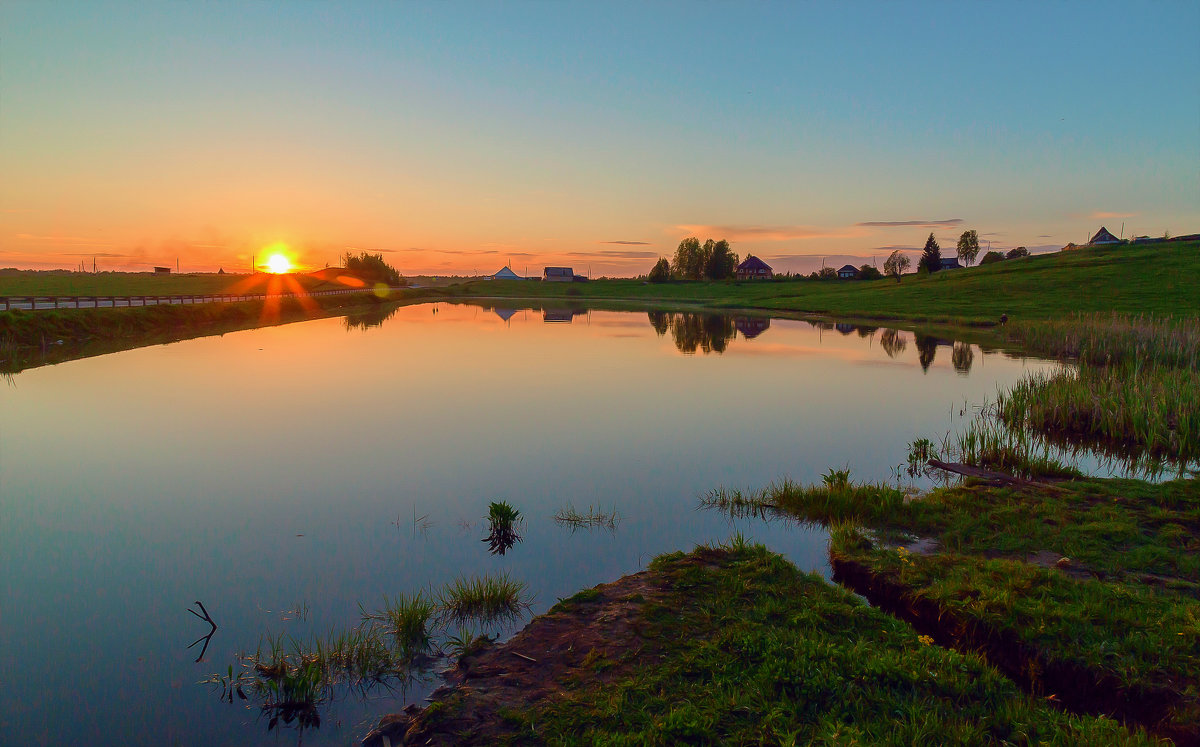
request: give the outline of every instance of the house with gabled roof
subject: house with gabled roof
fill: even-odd
[[[1121,243],[1121,240],[1109,232],[1106,228],[1102,226],[1099,231],[1095,234],[1089,242],[1089,245],[1097,246],[1098,245],[1111,245]]]
[[[838,277],[842,279],[853,279],[857,277],[859,270],[852,265],[846,264],[837,271]]]
[[[752,255],[748,255],[746,259],[738,265],[736,272],[736,276],[738,280],[753,279],[768,279],[773,278],[773,273],[772,268],[760,259]]]

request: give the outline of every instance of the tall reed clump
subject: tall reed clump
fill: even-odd
[[[1200,459],[1200,320],[1114,315],[1081,315],[1067,321],[1017,324],[1009,332],[1034,350],[1077,363],[1075,368],[1029,375],[998,399],[995,414],[1011,429],[1038,433],[1060,445],[1095,447],[1121,459],[1137,463],[1165,459],[1174,460],[1181,468]]]
[[[1177,369],[1160,366],[1133,367],[1129,365],[1101,368],[1085,364],[1077,370],[1063,369],[1055,372],[1029,374],[1008,392],[997,397],[996,413],[1010,428],[1038,432],[1059,443],[1092,443],[1118,456],[1135,459],[1143,455],[1156,459],[1166,458],[1184,464],[1200,460],[1200,372],[1192,369]]]
[[[837,470],[831,469],[823,477],[823,484],[806,486],[786,478],[772,483],[763,489],[746,493],[735,489],[719,488],[700,496],[701,507],[721,510],[736,518],[765,515],[768,511],[820,523],[843,522],[886,522],[904,508],[904,494],[891,486],[875,484],[855,484],[850,481],[850,469]]]
[[[1200,318],[1163,318],[1140,315],[1113,314],[1081,314],[1066,320],[1054,322],[1012,322],[1007,329],[1008,334],[1035,352],[1061,359],[1099,366],[1110,366],[1131,363],[1143,366],[1151,364],[1173,368],[1200,369]]]
[[[430,621],[436,611],[436,605],[433,599],[423,593],[419,592],[412,595],[401,594],[393,600],[385,596],[382,610],[369,613],[363,610],[363,621],[382,625],[385,633],[391,640],[400,659],[404,661],[411,661],[416,655],[424,653],[429,647],[431,642]]]
[[[485,575],[472,578],[459,578],[447,584],[437,595],[437,603],[444,617],[458,621],[473,618],[488,623],[516,618],[531,606],[525,601],[526,583],[512,579],[506,573],[495,575]]]

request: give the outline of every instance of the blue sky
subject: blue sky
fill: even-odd
[[[1194,3],[897,3],[785,4],[684,3],[84,3],[15,1],[0,7],[0,265],[67,267],[96,254],[100,265],[132,269],[178,259],[187,268],[238,267],[262,247],[283,241],[307,264],[321,266],[349,248],[383,252],[405,273],[491,272],[510,260],[517,270],[566,262],[611,275],[643,272],[687,235],[731,239],[739,254],[755,253],[782,270],[882,259],[894,247],[919,247],[932,230],[945,247],[969,227],[998,247],[1056,247],[1084,240],[1102,224],[1125,235],[1200,232],[1200,6]]]

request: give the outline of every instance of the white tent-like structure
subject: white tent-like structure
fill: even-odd
[[[506,265],[498,272],[491,276],[492,279],[497,280],[517,280],[522,278],[516,274]]]

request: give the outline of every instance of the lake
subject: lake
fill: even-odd
[[[0,726],[7,744],[65,744],[92,737],[103,743],[232,745],[298,741],[295,730],[274,729],[253,702],[221,702],[219,688],[202,683],[269,635],[305,636],[354,625],[387,596],[435,587],[458,577],[505,572],[529,585],[533,615],[584,588],[642,569],[655,555],[743,534],[787,556],[802,569],[828,574],[825,532],[794,523],[736,520],[697,509],[699,496],[715,487],[756,488],[782,477],[818,483],[824,471],[849,466],[854,480],[895,481],[911,440],[923,435],[939,441],[954,419],[1046,362],[1014,358],[962,343],[889,330],[766,318],[637,312],[524,310],[438,303],[226,334],[28,370],[0,382],[0,674],[11,694],[0,703]],[[380,716],[421,700],[438,683],[431,672],[414,682],[357,693],[342,689],[322,709],[322,725],[301,735],[309,745],[356,743]],[[522,512],[521,540],[503,555],[489,554],[485,516],[496,499]],[[616,529],[575,530],[554,521],[554,513],[567,506],[616,511]],[[191,613],[200,600],[219,626],[199,663],[200,646],[187,647],[210,627]]]

